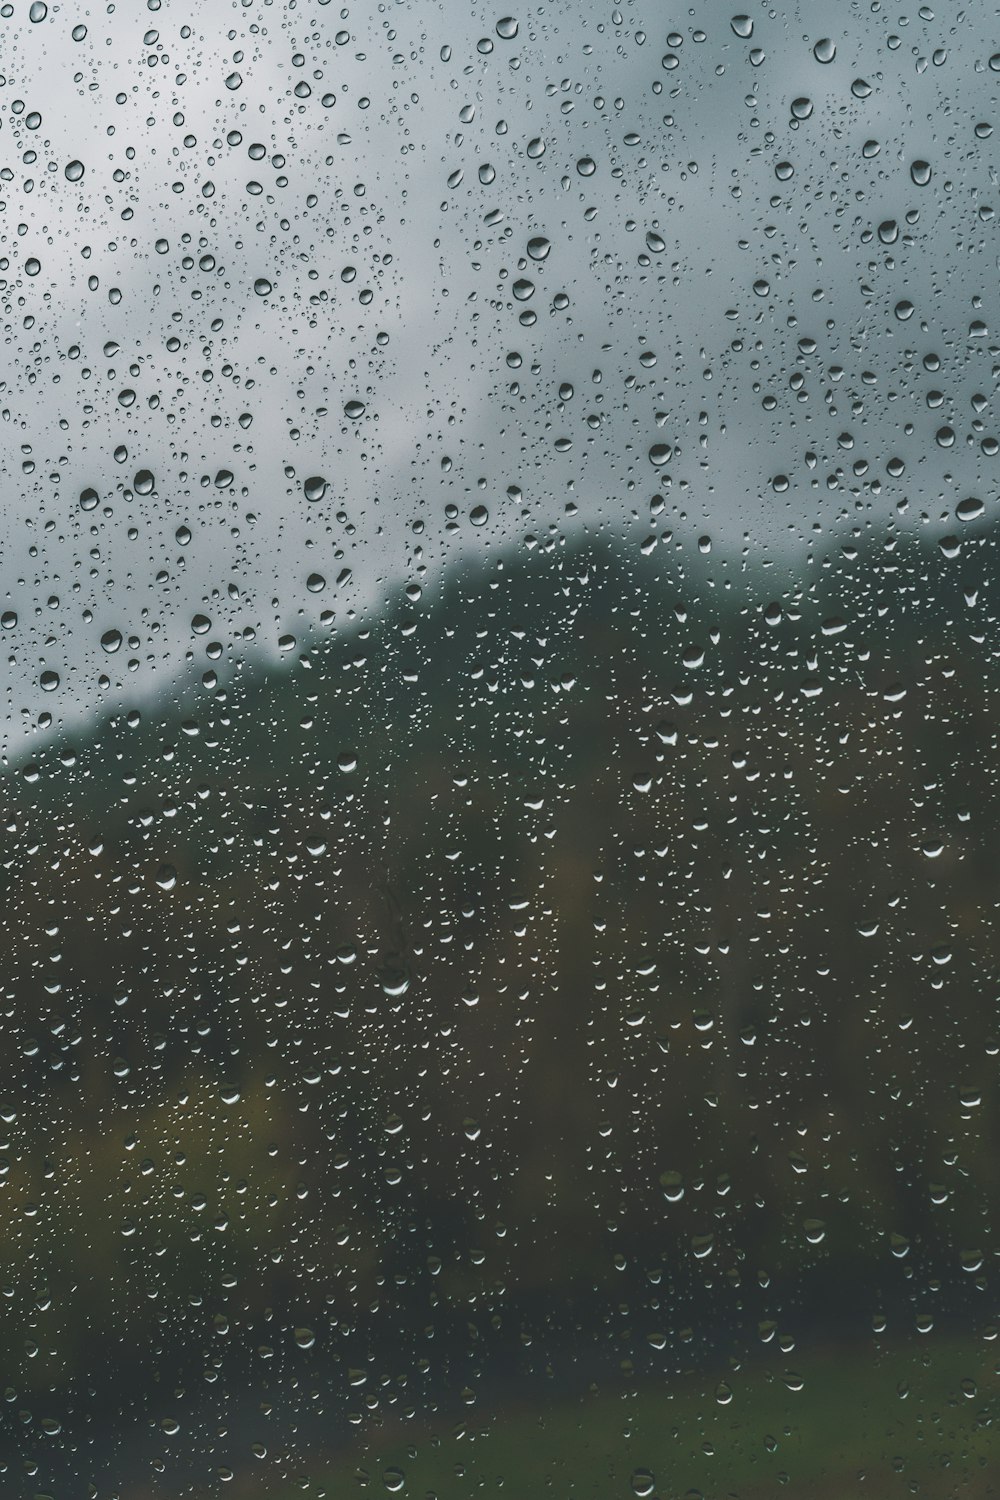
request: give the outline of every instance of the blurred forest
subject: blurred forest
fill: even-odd
[[[639,558],[598,540],[574,549],[555,536],[365,621],[339,620],[280,670],[224,671],[170,701],[45,745],[5,772],[2,955],[5,1061],[0,1091],[2,1451],[34,1495],[63,1450],[74,1475],[96,1431],[149,1430],[142,1494],[171,1493],[170,1441],[194,1464],[211,1402],[321,1426],[328,1444],[395,1409],[455,1411],[536,1380],[644,1386],[697,1367],[729,1380],[754,1350],[786,1372],[790,1331],[863,1342],[888,1321],[934,1336],[993,1336],[997,1199],[998,607],[996,539],[969,527],[960,539],[885,538],[768,569],[654,535]]]

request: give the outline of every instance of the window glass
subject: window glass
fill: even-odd
[[[997,815],[997,91],[1000,60],[992,6],[663,7],[589,0],[509,12],[446,0],[349,6],[310,0],[13,1],[0,5],[0,368],[2,736],[0,1459],[3,1493],[31,1500],[374,1494],[716,1497],[991,1494],[996,1471]]]

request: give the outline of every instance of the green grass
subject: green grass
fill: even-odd
[[[381,1433],[372,1433],[326,1468],[314,1467],[308,1491],[329,1500],[362,1492],[386,1495],[385,1470],[397,1467],[406,1477],[400,1495],[454,1500],[475,1495],[549,1496],[562,1500],[594,1500],[632,1496],[631,1473],[641,1467],[654,1472],[658,1497],[756,1500],[781,1493],[830,1500],[851,1496],[985,1497],[1000,1493],[1000,1445],[996,1430],[995,1356],[988,1345],[938,1340],[931,1337],[893,1350],[799,1350],[738,1370],[663,1380],[662,1387],[617,1395],[597,1391],[574,1402],[560,1402],[556,1391],[533,1407],[486,1411],[477,1404],[456,1425],[453,1412],[433,1431],[417,1420],[409,1427],[388,1416]],[[790,1367],[803,1378],[802,1390],[790,1391],[782,1377]],[[715,1392],[721,1376],[733,1391],[729,1403],[721,1406]],[[288,1500],[305,1488],[300,1481],[287,1487]],[[247,1494],[260,1493],[251,1480]]]

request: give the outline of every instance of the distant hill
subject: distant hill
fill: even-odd
[[[982,1218],[997,1192],[997,585],[993,536],[978,536],[949,558],[940,547],[859,539],[857,555],[816,556],[794,576],[750,571],[662,540],[646,557],[547,543],[292,656],[287,670],[253,671],[44,748],[5,776],[2,965],[8,1049],[0,1098],[5,1206],[0,1231],[13,1297],[1,1335],[10,1385],[64,1411],[87,1386],[117,1407],[145,1400],[139,1371],[163,1371],[234,1358],[253,1385],[309,1340],[310,1360],[364,1362],[359,1347],[378,1326],[419,1331],[435,1306],[487,1331],[493,1318],[525,1330],[558,1308],[629,1301],[641,1328],[780,1319],[794,1306],[837,1320],[871,1317],[851,1299],[860,1277],[906,1303],[915,1269],[959,1315],[990,1257]]]

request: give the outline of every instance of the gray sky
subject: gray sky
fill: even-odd
[[[994,501],[997,335],[996,136],[975,132],[996,115],[995,13],[984,4],[900,13],[853,5],[750,9],[753,35],[724,8],[581,4],[514,9],[514,37],[501,9],[457,4],[183,3],[50,6],[38,22],[19,0],[3,9],[0,103],[0,271],[7,349],[0,398],[3,470],[0,587],[17,623],[0,634],[8,664],[7,750],[50,713],[54,729],[137,702],[204,666],[207,643],[222,643],[223,662],[321,636],[320,612],[373,609],[415,583],[433,591],[444,567],[515,550],[552,526],[601,531],[627,551],[650,535],[650,496],[666,499],[656,528],[787,559],[811,537],[836,548],[855,526],[928,523],[949,530],[960,499]],[[323,499],[306,499],[305,480],[325,478]],[[827,36],[837,48],[827,64],[813,50]],[[100,639],[117,630],[124,643],[109,655]]]

